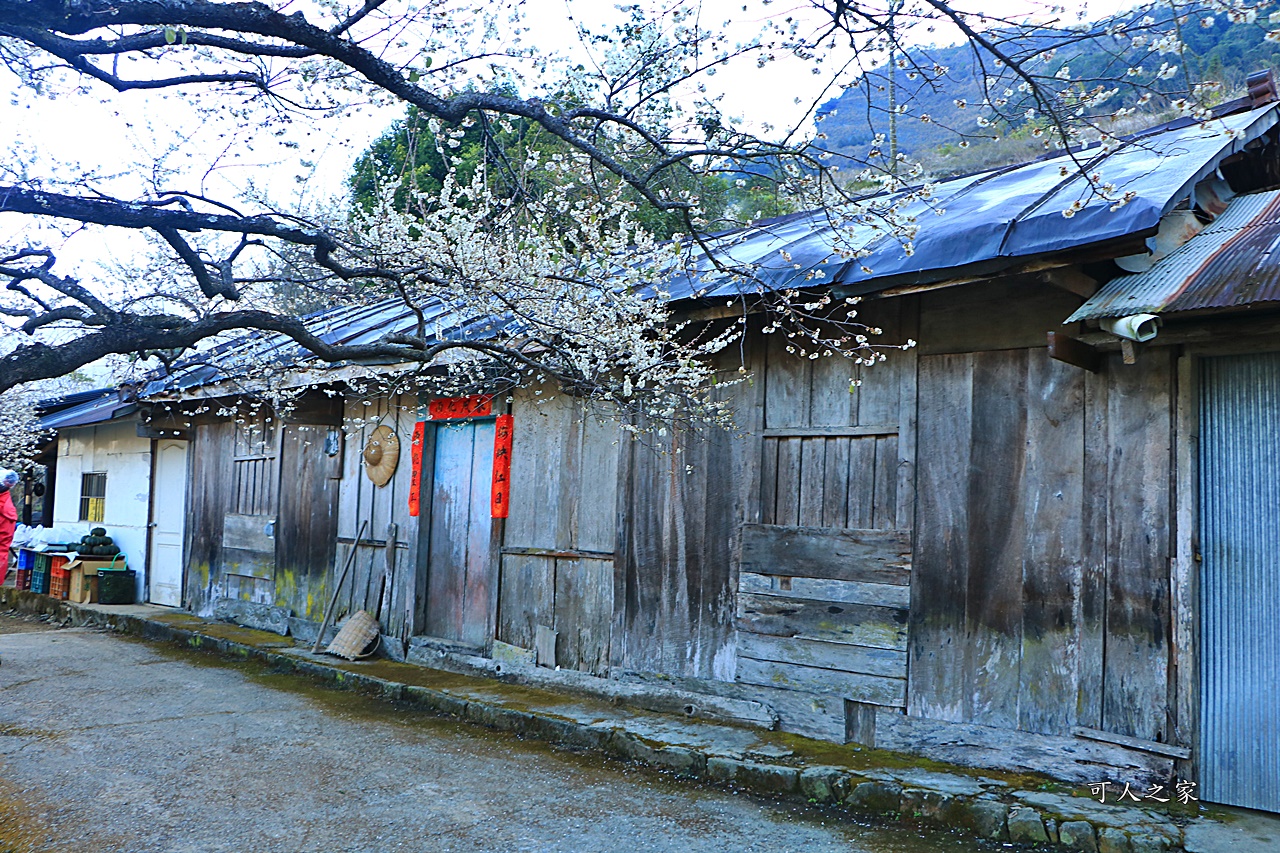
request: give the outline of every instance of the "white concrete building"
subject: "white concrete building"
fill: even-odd
[[[104,527],[136,573],[136,601],[181,607],[187,471],[187,441],[174,438],[148,437],[140,426],[137,405],[121,401],[114,390],[44,417],[41,424],[56,431],[56,452],[50,455],[54,466],[53,527],[72,530],[80,537],[95,527]]]

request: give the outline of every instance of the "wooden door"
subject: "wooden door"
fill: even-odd
[[[436,426],[434,463],[431,477],[429,537],[427,552],[427,590],[425,632],[429,636],[458,641],[478,647],[487,646],[493,637],[497,586],[497,563],[494,557],[490,503],[495,425],[492,421],[443,423]]]
[[[273,418],[264,413],[240,417],[236,423],[230,474],[232,488],[222,526],[224,596],[264,603],[273,603],[276,554],[274,534],[279,500],[279,432]]]
[[[151,530],[148,566],[150,603],[180,608],[182,602],[183,557],[186,505],[187,460],[187,441],[162,440],[155,443],[154,480],[150,521]]]

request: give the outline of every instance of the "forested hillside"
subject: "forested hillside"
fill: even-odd
[[[927,47],[911,53],[910,62],[924,67],[943,66],[949,69],[944,79],[928,82],[901,69],[895,72],[896,101],[909,107],[896,121],[897,149],[924,163],[929,174],[953,174],[1028,159],[1043,151],[1041,139],[1032,138],[1031,128],[1020,122],[983,128],[978,123],[979,110],[973,108],[982,102],[981,78],[969,46]],[[1218,98],[1230,98],[1239,92],[1247,75],[1259,69],[1280,67],[1280,43],[1266,40],[1266,28],[1260,23],[1230,23],[1224,16],[1181,8],[1188,20],[1179,28],[1184,47],[1182,54],[1163,57],[1180,68],[1176,76],[1160,80],[1149,60],[1140,75],[1126,77],[1132,53],[1105,32],[1114,19],[1092,25],[1098,35],[1071,48],[1061,49],[1035,70],[1049,76],[1068,65],[1072,79],[1130,81],[1118,83],[1120,91],[1107,106],[1115,108],[1134,102],[1137,86],[1148,86],[1173,95],[1187,90],[1189,72],[1191,83],[1219,82]],[[831,150],[861,157],[874,146],[876,134],[890,133],[888,72],[883,67],[820,108],[821,129]],[[1140,112],[1129,117],[1118,132],[1133,131],[1167,118],[1167,99],[1155,98]],[[1152,6],[1126,14],[1125,19],[1135,20],[1148,15],[1167,22],[1171,16],[1167,6]],[[957,100],[969,104],[968,109],[958,109]],[[1045,50],[1053,43],[1046,37]]]

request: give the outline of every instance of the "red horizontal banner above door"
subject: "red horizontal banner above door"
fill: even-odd
[[[433,420],[439,420],[458,419],[489,416],[492,412],[492,395],[470,395],[469,396],[432,399],[428,404],[428,417]]]

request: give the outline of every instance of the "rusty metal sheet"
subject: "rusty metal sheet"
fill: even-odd
[[[1064,321],[1068,323],[1089,319],[1119,317],[1139,313],[1163,314],[1207,308],[1225,308],[1263,302],[1280,301],[1280,190],[1236,197],[1223,214],[1195,237],[1146,272],[1114,278]]]

